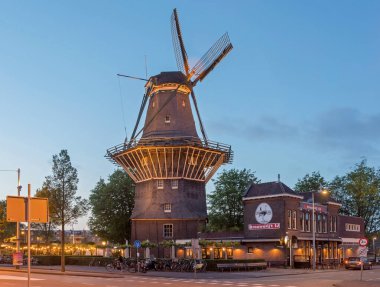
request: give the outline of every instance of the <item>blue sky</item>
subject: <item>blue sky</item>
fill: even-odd
[[[191,62],[197,61],[224,32],[228,32],[235,48],[206,79],[195,88],[199,106],[208,136],[213,140],[231,144],[235,153],[234,163],[224,168],[250,168],[263,181],[276,180],[279,172],[283,182],[292,188],[299,177],[317,170],[329,180],[346,172],[365,156],[369,165],[379,167],[380,151],[380,99],[380,32],[380,1],[89,1],[0,1],[0,170],[21,168],[21,179],[25,195],[27,183],[31,183],[33,194],[51,172],[52,156],[62,149],[68,149],[73,164],[78,170],[80,180],[78,194],[86,198],[100,177],[106,178],[116,168],[104,158],[106,149],[122,142],[125,136],[124,126],[130,136],[144,90],[142,82],[116,78],[116,74],[121,73],[145,77],[145,55],[147,59],[148,76],[176,69],[171,37],[170,18],[173,8],[178,8],[185,44]],[[0,172],[0,199],[16,193],[17,172]]]

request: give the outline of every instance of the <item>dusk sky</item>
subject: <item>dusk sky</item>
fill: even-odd
[[[87,198],[99,179],[106,178],[116,167],[103,157],[107,149],[124,141],[126,130],[129,137],[134,126],[144,89],[144,82],[116,77],[117,73],[145,77],[145,56],[147,60],[148,77],[164,71],[177,71],[171,36],[170,19],[173,8],[178,9],[185,45],[191,63],[195,63],[224,32],[228,32],[234,49],[195,90],[206,131],[210,139],[232,145],[234,152],[234,163],[221,168],[251,169],[262,182],[277,180],[277,174],[281,174],[281,180],[291,187],[307,173],[318,171],[328,180],[345,173],[365,156],[370,166],[380,168],[380,1],[125,1],[72,1],[3,1],[0,7],[0,170],[21,170],[22,195],[26,195],[28,182],[32,184],[32,193],[41,186],[46,176],[51,175],[52,157],[63,149],[68,150],[73,166],[78,169],[79,181],[78,195]],[[0,199],[5,199],[6,195],[16,195],[17,172],[0,172]],[[83,219],[77,224],[78,228],[86,227]],[[210,183],[206,190],[213,190]]]

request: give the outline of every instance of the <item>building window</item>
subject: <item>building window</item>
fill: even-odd
[[[345,230],[347,231],[360,232],[360,225],[356,224],[354,224],[346,223],[345,226]]]
[[[292,211],[290,210],[287,211],[288,225],[288,229],[291,229],[292,227]]]
[[[172,204],[170,203],[165,203],[164,206],[164,212],[166,213],[170,213],[172,210]]]
[[[182,107],[186,107],[186,103],[185,100],[182,100]]]
[[[148,158],[149,157],[145,156],[141,159],[141,164],[144,166],[148,166]]]
[[[322,216],[323,215],[319,214],[317,216],[317,232],[320,233],[322,232]]]
[[[300,227],[302,231],[305,231],[305,214],[303,211],[300,215]]]
[[[292,228],[295,229],[297,228],[297,211],[293,210],[292,213]]]
[[[165,124],[170,124],[170,115],[166,115],[165,118]]]
[[[333,216],[333,232],[336,232],[337,230],[337,217],[335,216]]]
[[[157,180],[157,188],[159,189],[163,189],[164,187],[164,185],[163,180]]]
[[[330,215],[329,219],[330,231],[331,232],[333,232],[333,216]]]
[[[153,109],[155,106],[155,102],[153,100],[152,105]]]
[[[171,183],[172,190],[173,189],[178,189],[178,180],[174,179],[176,180],[172,180]]]
[[[247,250],[248,255],[249,254],[253,254],[253,247],[248,247]]]
[[[192,258],[193,256],[193,250],[189,248],[186,248],[185,253],[186,258]]]
[[[164,224],[163,227],[163,237],[166,238],[172,238],[173,236],[173,224]]]
[[[327,219],[326,215],[322,215],[322,231],[323,233],[327,233]]]
[[[308,232],[310,232],[310,224],[311,226],[310,217],[310,213],[306,212],[308,213],[305,213],[305,230]]]
[[[196,165],[197,164],[197,160],[195,156],[190,156],[188,160],[188,163],[191,165]]]
[[[226,249],[227,259],[233,259],[233,248],[228,248]]]

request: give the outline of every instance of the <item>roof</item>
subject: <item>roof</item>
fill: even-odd
[[[326,204],[330,203],[331,204],[336,204],[340,205],[341,204],[329,195],[327,196],[322,194],[318,192],[302,192],[302,194],[304,197],[304,202],[312,202],[312,193],[314,193],[314,195],[315,203]]]
[[[243,196],[243,200],[245,198],[258,197],[279,196],[292,196],[302,198],[302,197],[303,196],[296,192],[280,181],[275,181],[277,182],[271,182],[255,184],[251,184],[251,185],[247,190]]]
[[[162,72],[159,74],[151,77],[149,81],[153,81],[155,85],[159,85],[167,83],[171,83],[186,84],[186,77],[182,72],[178,71],[172,71],[168,72]]]

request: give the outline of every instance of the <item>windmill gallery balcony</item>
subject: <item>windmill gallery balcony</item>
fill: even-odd
[[[142,138],[138,141],[134,140],[118,145],[107,150],[106,158],[123,167],[123,168],[135,182],[141,182],[153,179],[186,179],[204,182],[208,182],[215,172],[222,164],[232,162],[233,156],[231,146],[207,140],[206,142],[198,138],[190,137],[158,138]]]

